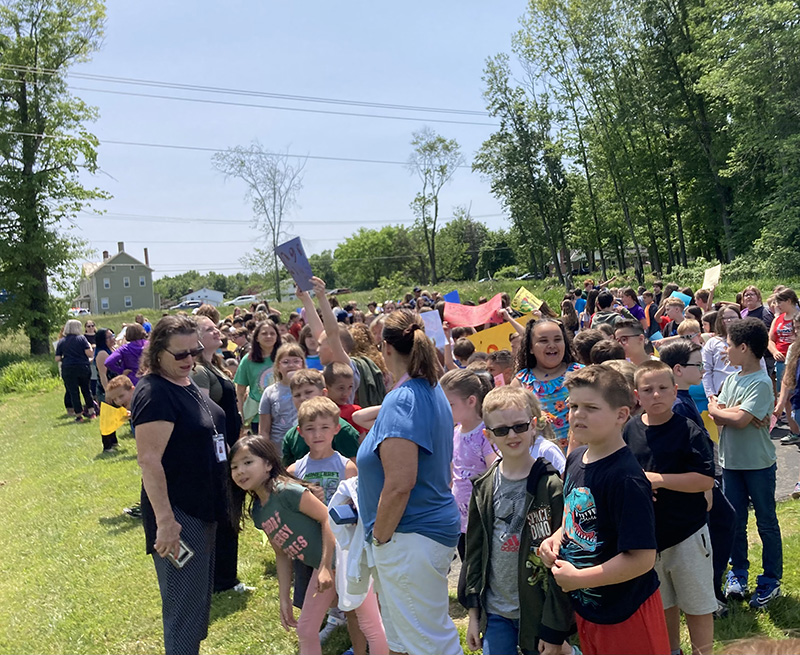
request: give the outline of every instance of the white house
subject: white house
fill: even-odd
[[[222,304],[224,297],[224,293],[213,289],[204,288],[191,292],[181,297],[181,301],[198,300],[210,305],[216,307]]]

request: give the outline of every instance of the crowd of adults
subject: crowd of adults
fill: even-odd
[[[141,315],[119,335],[91,320],[68,320],[56,347],[68,414],[81,423],[96,416],[101,401],[129,407],[142,475],[141,511],[148,554],[152,554],[161,593],[166,653],[196,653],[207,632],[212,593],[229,590],[247,592],[237,573],[239,526],[231,524],[229,451],[242,436],[259,435],[274,444],[288,465],[291,448],[287,432],[297,424],[298,392],[292,383],[300,369],[320,370],[326,394],[336,403],[345,427],[336,439],[352,428],[358,455],[334,444],[334,449],[357,462],[359,515],[389,647],[399,653],[461,653],[458,636],[448,613],[447,573],[457,544],[463,560],[466,528],[451,488],[461,472],[460,439],[468,433],[462,401],[478,405],[487,389],[508,385],[528,390],[541,410],[535,453],[563,474],[566,453],[580,445],[570,429],[569,375],[595,363],[616,369],[632,387],[636,370],[675,344],[692,344],[678,368],[698,371],[686,387],[700,414],[713,410],[725,380],[740,369],[728,357],[730,327],[748,317],[762,321],[768,333],[768,349],[759,364],[773,381],[776,400],[768,416],[754,416],[754,423],[789,426],[780,444],[800,443],[794,412],[800,405],[797,383],[797,348],[790,348],[800,325],[800,307],[794,290],[780,286],[767,294],[750,285],[732,299],[714,299],[714,292],[655,282],[651,288],[612,287],[613,279],[597,284],[591,279],[564,296],[557,312],[544,303],[530,320],[512,307],[509,295],[503,294],[501,311],[486,325],[448,325],[441,293],[415,288],[401,299],[374,300],[362,308],[357,302],[326,298],[324,282],[313,277],[315,297],[298,291],[301,308],[286,315],[263,304],[233,309],[227,317],[208,304],[193,313],[164,316],[153,327]],[[738,496],[733,508],[717,484],[713,508],[740,531],[712,530],[719,614],[725,613],[727,585],[721,578],[748,512]],[[507,347],[489,353],[478,351],[471,336],[504,321],[512,327]],[[475,375],[484,390],[461,399],[438,383],[442,376],[463,370]],[[426,335],[422,313],[439,312],[448,343],[438,350]],[[112,452],[118,444],[115,434],[102,434],[103,451]],[[476,474],[485,473],[494,457],[481,457]],[[469,434],[484,434],[480,412]],[[351,633],[356,652],[362,651],[356,626]],[[800,499],[800,481],[793,496]]]

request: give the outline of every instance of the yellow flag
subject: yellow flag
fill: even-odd
[[[710,437],[714,442],[719,443],[719,432],[718,427],[711,418],[707,410],[702,412],[701,416],[705,427],[708,432]]]
[[[504,322],[502,324],[489,328],[468,336],[467,338],[475,345],[476,351],[490,353],[503,349],[511,350],[511,346],[509,340],[509,336],[515,331],[511,324]],[[517,322],[524,325],[535,316],[529,312],[518,319]]]
[[[114,432],[124,425],[128,418],[128,411],[125,407],[118,408],[104,402],[102,402],[100,408],[100,430],[102,435],[107,435]]]
[[[526,314],[534,310],[538,310],[542,304],[541,300],[523,286],[521,285],[510,304],[512,308],[521,313]]]

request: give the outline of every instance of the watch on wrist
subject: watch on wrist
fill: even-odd
[[[373,546],[381,546],[388,542],[386,541],[382,542],[380,541],[373,535],[372,542]]]

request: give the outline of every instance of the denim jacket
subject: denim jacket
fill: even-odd
[[[538,546],[561,526],[563,511],[563,485],[557,471],[542,458],[537,458],[527,478],[525,511],[526,519],[520,539],[518,577],[520,610],[519,645],[523,651],[538,652],[538,638],[552,644],[561,644],[574,630],[574,617],[569,597],[556,583],[550,570],[545,567],[538,555]],[[484,607],[489,566],[490,548],[494,524],[493,483],[495,471],[499,464],[499,459],[482,475],[474,480],[473,492],[470,502],[465,554],[466,580],[466,607],[481,609],[480,625],[482,633],[486,626],[486,613]]]

